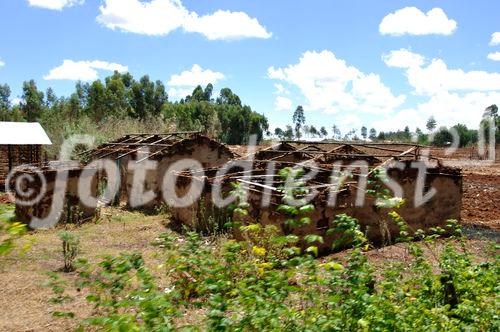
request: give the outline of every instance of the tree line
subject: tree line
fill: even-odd
[[[433,116],[429,118],[424,130],[417,128],[413,133],[407,125],[403,130],[391,131],[382,131],[364,126],[344,132],[335,124],[328,128],[324,126],[319,127],[307,124],[303,106],[298,106],[292,116],[292,124],[283,128],[277,127],[273,133],[268,132],[269,126],[267,117],[252,110],[250,106],[243,104],[239,96],[229,88],[224,88],[215,97],[213,85],[209,83],[206,87],[198,86],[186,97],[174,102],[170,101],[164,85],[160,80],[152,81],[147,74],[137,80],[129,73],[116,72],[102,80],[96,80],[89,83],[77,82],[73,93],[68,97],[57,97],[51,87],[44,92],[39,90],[34,80],[24,81],[20,103],[15,105],[10,104],[11,90],[7,84],[0,84],[0,121],[39,121],[53,138],[62,135],[61,140],[72,133],[86,133],[89,128],[77,124],[86,123],[102,129],[106,123],[115,122],[121,119],[129,120],[130,129],[139,128],[152,132],[160,130],[169,131],[200,131],[229,144],[242,144],[248,142],[250,136],[256,134],[259,142],[268,135],[283,140],[317,139],[415,142],[440,146],[445,146],[453,141],[453,132],[458,134],[461,147],[477,143],[479,136],[479,131],[459,123],[451,127],[439,127]],[[496,104],[485,108],[480,126],[488,139],[491,120],[496,128],[496,142],[500,142],[500,118]]]
[[[143,124],[153,119],[165,122],[165,128],[186,131],[199,130],[228,144],[244,144],[251,135],[257,135],[258,140],[262,140],[268,129],[268,121],[265,116],[252,110],[250,106],[243,104],[239,96],[228,88],[223,88],[218,96],[213,96],[213,85],[209,84],[204,88],[197,86],[192,93],[179,101],[170,102],[164,85],[160,80],[152,81],[147,74],[137,80],[129,73],[115,72],[103,80],[99,79],[89,83],[77,82],[73,93],[68,97],[57,97],[51,87],[44,92],[39,90],[35,81],[31,80],[23,82],[21,101],[15,105],[11,105],[11,88],[6,84],[0,84],[0,121],[38,121],[45,127],[52,128],[54,122],[61,125],[89,121],[97,126],[118,119],[131,119]]]
[[[493,104],[484,110],[481,121],[479,125],[480,130],[467,128],[465,124],[458,123],[450,127],[443,126],[439,127],[437,122],[432,115],[427,121],[425,131],[417,127],[413,133],[407,125],[403,130],[391,131],[378,131],[374,128],[369,129],[365,126],[362,126],[359,131],[355,128],[343,133],[335,123],[330,129],[330,133],[324,125],[318,129],[313,125],[307,125],[303,106],[299,105],[293,113],[291,125],[286,125],[285,128],[276,127],[273,133],[276,138],[283,140],[300,140],[306,138],[317,138],[327,140],[360,141],[360,140],[400,142],[415,142],[426,145],[430,144],[443,147],[451,144],[454,140],[454,133],[459,137],[459,146],[464,147],[478,142],[480,131],[484,133],[486,139],[489,140],[489,127],[492,122],[495,127],[495,139],[496,143],[500,143],[500,118],[497,105]]]

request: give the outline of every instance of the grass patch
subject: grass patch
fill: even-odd
[[[10,220],[12,220],[14,216],[15,206],[14,204],[0,204],[0,222],[12,221]]]

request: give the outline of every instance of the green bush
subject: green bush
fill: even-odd
[[[15,245],[15,241],[21,237],[27,232],[27,228],[25,224],[15,221],[14,212],[15,207],[12,205],[0,204],[0,256],[8,253],[13,250]],[[24,249],[28,249],[27,245]]]
[[[67,231],[61,231],[58,235],[62,243],[62,253],[64,262],[63,271],[66,272],[71,272],[75,270],[74,262],[79,252],[79,239],[77,235]]]
[[[479,261],[467,251],[464,237],[457,220],[448,220],[446,229],[416,230],[412,236],[404,219],[395,211],[391,211],[387,218],[400,228],[399,236],[395,240],[405,247],[405,259],[385,262],[383,266],[376,266],[369,262],[365,252],[370,246],[362,232],[356,219],[344,214],[335,217],[328,232],[337,238],[334,247],[352,247],[340,260],[316,257],[318,253],[312,245],[303,250],[297,244],[301,241],[311,244],[323,241],[320,236],[309,234],[302,236],[284,235],[274,226],[255,223],[241,225],[242,221],[235,221],[232,227],[240,227],[244,241],[229,240],[222,237],[202,237],[197,233],[188,231],[183,239],[166,232],[154,242],[162,251],[164,262],[153,273],[145,265],[140,253],[122,254],[116,257],[106,257],[96,268],[88,264],[81,266],[79,287],[86,287],[89,294],[86,299],[94,304],[94,315],[83,321],[81,329],[91,325],[113,331],[162,331],[177,330],[244,331],[491,331],[500,329],[500,320],[498,315],[500,266],[497,253],[488,259]],[[315,208],[300,200],[308,194],[301,182],[296,180],[297,185],[292,188],[283,188],[283,195],[298,200],[299,205],[287,205],[285,199],[279,210],[290,217],[289,227],[301,227],[303,218]],[[235,186],[233,193],[237,199],[233,208],[236,216],[248,217],[246,198],[240,186]],[[372,194],[384,203],[389,198],[372,183]],[[281,176],[298,180],[301,173],[288,169]],[[452,234],[450,239],[440,239],[443,233]]]
[[[493,255],[488,261],[476,262],[471,254],[465,250],[456,222],[451,220],[448,227],[456,236],[444,241],[444,249],[440,252],[433,249],[437,237],[423,234],[424,242],[407,242],[408,256],[405,262],[394,261],[376,269],[367,259],[362,248],[364,241],[353,241],[354,249],[341,261],[317,259],[306,251],[302,254],[293,250],[293,241],[289,244],[271,230],[257,225],[247,225],[244,231],[249,233],[246,241],[222,240],[211,242],[195,233],[189,233],[183,241],[169,235],[162,236],[165,261],[162,268],[167,277],[158,279],[146,268],[140,254],[124,254],[117,257],[107,257],[94,271],[84,270],[82,279],[92,292],[87,299],[95,304],[97,314],[83,323],[100,326],[108,330],[135,330],[162,331],[176,329],[247,331],[269,331],[286,329],[292,331],[411,331],[437,331],[454,330],[483,331],[498,330],[500,323],[498,316],[499,272],[498,256]],[[358,226],[353,219],[343,215],[336,219],[342,230],[356,232]],[[179,323],[182,316],[199,310],[203,311],[194,327]],[[424,254],[424,248],[431,250],[430,255]],[[265,233],[269,242],[262,238]]]

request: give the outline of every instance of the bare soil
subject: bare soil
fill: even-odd
[[[8,204],[13,203],[9,195],[8,195],[4,193],[0,192],[0,204]]]
[[[475,159],[472,148],[461,148],[451,155],[445,155],[444,149],[432,149],[431,154],[443,159],[444,163],[451,166],[456,166],[462,168],[463,180],[463,190],[461,219],[463,224],[489,228],[499,230],[500,228],[500,148],[496,148],[496,159],[494,163],[488,163],[485,161]]]
[[[77,273],[64,273],[60,272],[63,263],[61,245],[57,233],[66,228],[60,227],[55,229],[32,232],[26,236],[16,246],[20,248],[27,244],[31,245],[29,250],[24,253],[19,249],[0,259],[0,327],[0,331],[71,331],[76,329],[81,321],[92,314],[92,306],[85,299],[86,295],[84,291],[78,292],[74,286],[77,277]],[[146,216],[142,214],[109,209],[104,212],[104,218],[98,223],[89,223],[76,228],[70,226],[66,227],[79,236],[81,245],[81,252],[79,256],[95,263],[106,255],[116,255],[122,252],[132,252],[136,251],[142,253],[147,265],[153,268],[162,262],[156,257],[157,249],[150,243],[165,230],[163,217],[159,216]],[[67,294],[73,297],[72,301],[64,305],[52,304],[48,300],[55,295],[51,288],[45,284],[50,280],[48,272],[56,272],[67,285]],[[54,311],[66,311],[75,313],[75,318],[61,318],[52,316]]]

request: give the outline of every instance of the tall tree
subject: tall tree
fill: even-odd
[[[495,139],[496,143],[500,143],[500,117],[498,113],[498,108],[495,103],[484,110],[483,117],[480,123],[480,130],[484,133],[484,137],[488,143],[489,141],[490,137],[490,133],[491,121],[495,129],[495,134],[496,138]]]
[[[186,96],[185,100],[186,102],[195,101],[204,101],[205,99],[205,93],[203,89],[199,84],[193,91],[191,95],[192,96]]]
[[[11,108],[10,100],[10,96],[11,92],[10,87],[6,84],[1,85],[0,83],[0,121],[6,121],[10,120],[10,106]]]
[[[88,89],[87,100],[86,105],[87,103],[87,113],[97,122],[101,122],[106,116],[106,89],[101,80],[96,80],[90,85]]]
[[[405,126],[404,131],[404,139],[406,140],[410,140],[411,138],[411,132],[408,126]]]
[[[204,92],[204,100],[209,102],[212,101],[213,85],[210,83],[205,87]]]
[[[377,136],[377,132],[376,132],[375,128],[371,128],[369,132],[369,139],[373,141],[374,140],[375,140]]]
[[[496,104],[492,104],[492,105],[486,108],[483,114],[483,118],[493,117],[494,118],[498,116],[498,108]]]
[[[126,81],[119,72],[115,71],[113,75],[105,79],[105,113],[107,117],[113,116],[116,117],[124,117],[128,115],[130,111],[129,94],[130,94],[126,85]]]
[[[235,94],[228,88],[223,88],[220,92],[219,96],[216,100],[217,104],[225,105],[242,106],[240,98]]]
[[[435,131],[433,130],[436,129],[437,125],[437,123],[434,117],[432,115],[428,120],[426,124],[426,127],[429,132]]]
[[[367,127],[363,126],[361,128],[361,136],[362,136],[364,140],[366,140],[368,136],[368,132]]]
[[[312,137],[314,138],[318,136],[319,134],[319,132],[314,125],[311,125],[309,128],[309,132]]]
[[[280,140],[284,140],[284,136],[285,132],[280,127],[276,127],[274,131],[274,135],[280,139]]]
[[[293,129],[292,126],[288,125],[287,124],[286,129],[284,133],[284,136],[286,140],[292,140],[294,135]]]
[[[36,121],[40,118],[42,112],[44,107],[44,93],[38,90],[37,86],[34,80],[32,80],[23,82],[23,87],[22,100],[20,104],[21,109],[25,116],[27,121],[31,122]]]
[[[320,129],[320,132],[321,136],[326,138],[328,135],[328,133],[325,127],[323,125]]]
[[[168,101],[168,95],[165,88],[164,84],[159,80],[155,81],[153,100],[152,99],[153,106],[153,114],[156,116],[160,114],[163,107]]]
[[[78,81],[75,86],[75,94],[79,102],[79,108],[82,109],[87,109],[88,96],[88,92],[90,88],[90,87],[89,83],[83,83],[79,81]]]
[[[46,91],[46,105],[48,108],[52,108],[55,104],[57,101],[57,97],[51,87],[49,87]]]
[[[168,96],[165,91],[165,87],[161,81],[152,82],[148,75],[144,75],[139,82],[135,81],[131,83],[131,95],[130,104],[132,108],[133,116],[140,119],[144,119],[148,117],[153,117],[159,115],[164,105],[168,100]]]
[[[299,139],[300,139],[302,135],[301,133],[301,129],[304,125],[306,120],[305,117],[303,108],[300,104],[296,109],[293,115],[292,120],[292,121],[295,126],[295,136]]]
[[[341,132],[339,128],[335,125],[333,125],[332,128],[332,137],[337,140],[340,140],[341,138]]]

